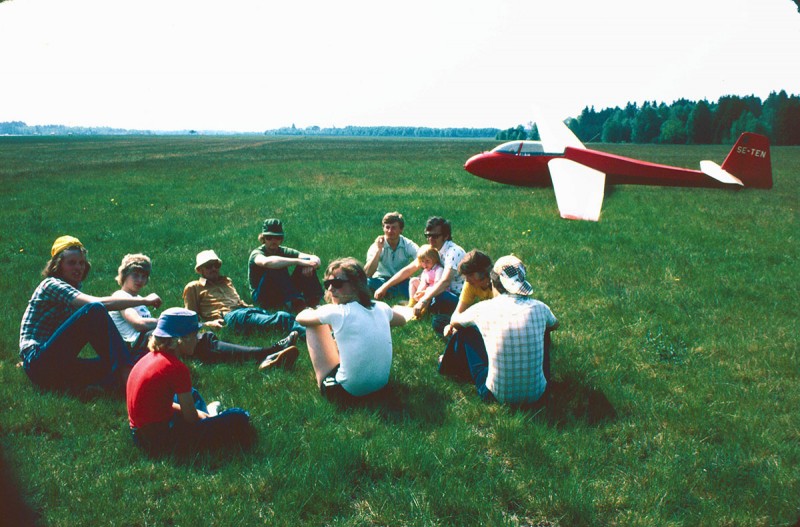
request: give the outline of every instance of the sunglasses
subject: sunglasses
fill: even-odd
[[[443,236],[443,234],[441,233],[433,233],[425,232],[424,234],[425,238],[435,239]]]
[[[204,264],[202,267],[206,269],[220,269],[221,267],[221,263],[219,262],[211,262]]]
[[[344,286],[344,284],[348,282],[348,279],[334,278],[330,279],[324,280],[323,284],[325,289],[327,289],[332,286],[335,289],[339,289]]]

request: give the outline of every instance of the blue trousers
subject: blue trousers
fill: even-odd
[[[34,384],[45,389],[81,389],[91,385],[102,385],[108,388],[124,384],[126,375],[140,355],[134,356],[122,339],[106,308],[100,303],[90,303],[83,306],[70,316],[52,335],[48,340],[23,357],[23,366],[26,373]],[[98,356],[90,358],[78,358],[79,353],[89,343]]]
[[[431,325],[436,334],[442,337],[445,326],[449,324],[451,315],[455,310],[458,304],[459,297],[448,290],[434,297],[429,310],[432,315]]]
[[[187,455],[202,451],[217,450],[233,447],[248,447],[253,440],[253,430],[249,423],[249,412],[238,408],[231,408],[215,416],[206,418],[191,424],[187,423],[177,411],[172,419],[166,422],[151,424],[141,428],[135,428],[131,430],[133,440],[136,445],[152,456],[158,456],[168,454]],[[195,408],[207,413],[207,405],[197,390],[193,388],[192,393]]]
[[[287,333],[291,331],[297,331],[301,336],[305,336],[305,328],[297,323],[294,316],[287,312],[283,311],[279,311],[271,313],[265,309],[258,307],[248,307],[246,308],[239,308],[229,312],[224,315],[225,322],[233,331],[243,334],[249,334],[255,331],[261,332],[271,329],[276,329],[283,333]]]
[[[408,299],[408,294],[409,280],[407,279],[389,288],[387,296],[403,299]],[[386,278],[376,277],[368,278],[368,287],[373,292],[389,280]]]
[[[274,269],[265,269],[260,281],[253,294],[253,301],[256,305],[266,308],[284,308],[288,302],[294,306],[300,301],[310,307],[317,307],[324,294],[323,290],[316,272],[309,275],[303,273],[303,267],[296,266],[290,276],[288,268]]]
[[[488,373],[489,361],[483,337],[476,326],[467,326],[458,330],[449,340],[439,366],[439,373],[463,380],[472,380],[480,397],[485,400],[492,400],[493,396],[485,384]],[[546,381],[550,381],[550,331],[546,331],[544,338],[543,363],[543,373]]]

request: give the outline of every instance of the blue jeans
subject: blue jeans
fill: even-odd
[[[480,397],[486,401],[492,400],[493,396],[485,384],[488,373],[489,362],[484,340],[478,328],[474,326],[468,326],[460,329],[450,338],[440,363],[440,373],[462,379],[467,379],[467,373],[473,382]],[[550,376],[550,330],[545,332],[544,340],[543,361],[542,366],[545,380],[549,382]]]
[[[238,408],[231,408],[215,416],[206,418],[191,424],[187,423],[178,411],[168,422],[155,423],[131,430],[134,443],[150,455],[157,456],[171,453],[179,455],[186,455],[202,451],[223,449],[236,446],[243,447],[249,446],[253,438],[253,431],[249,423],[249,412]],[[192,387],[192,393],[195,408],[207,413],[207,405],[198,391]]]
[[[396,298],[405,299],[409,298],[408,294],[409,280],[407,279],[389,288],[387,292],[387,296],[391,296]],[[388,278],[378,277],[372,277],[367,280],[369,289],[373,292],[389,280]]]
[[[451,315],[455,310],[458,304],[459,297],[448,290],[434,297],[429,310],[432,315],[431,325],[436,334],[442,337],[444,327],[449,324]]]
[[[322,298],[324,293],[316,272],[309,275],[303,273],[304,267],[296,266],[290,276],[288,268],[274,269],[265,269],[260,281],[253,294],[253,301],[256,305],[266,308],[285,307],[288,302],[294,306],[301,302],[310,307],[316,307]]]
[[[278,311],[274,313],[270,313],[265,309],[257,307],[249,307],[245,308],[239,308],[229,312],[224,315],[224,319],[227,326],[237,333],[248,334],[254,331],[264,331],[270,329],[277,329],[283,333],[287,333],[291,331],[297,331],[301,336],[305,336],[305,328],[297,323],[294,316],[287,312],[283,311]]]
[[[106,387],[124,385],[126,374],[140,355],[133,355],[121,337],[106,308],[100,303],[90,303],[83,306],[70,316],[52,335],[47,341],[35,348],[23,358],[24,370],[34,384],[46,389],[81,389],[91,385],[102,385]],[[78,358],[79,353],[89,343],[97,354],[96,358]]]

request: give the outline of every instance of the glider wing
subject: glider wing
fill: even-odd
[[[548,166],[561,218],[594,221],[598,221],[604,196],[605,174],[601,172],[564,158],[556,158],[549,161]]]

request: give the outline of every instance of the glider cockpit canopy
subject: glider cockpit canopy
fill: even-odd
[[[541,143],[537,141],[527,141],[517,140],[503,143],[492,149],[492,152],[506,154],[524,156],[545,155],[544,149]]]

